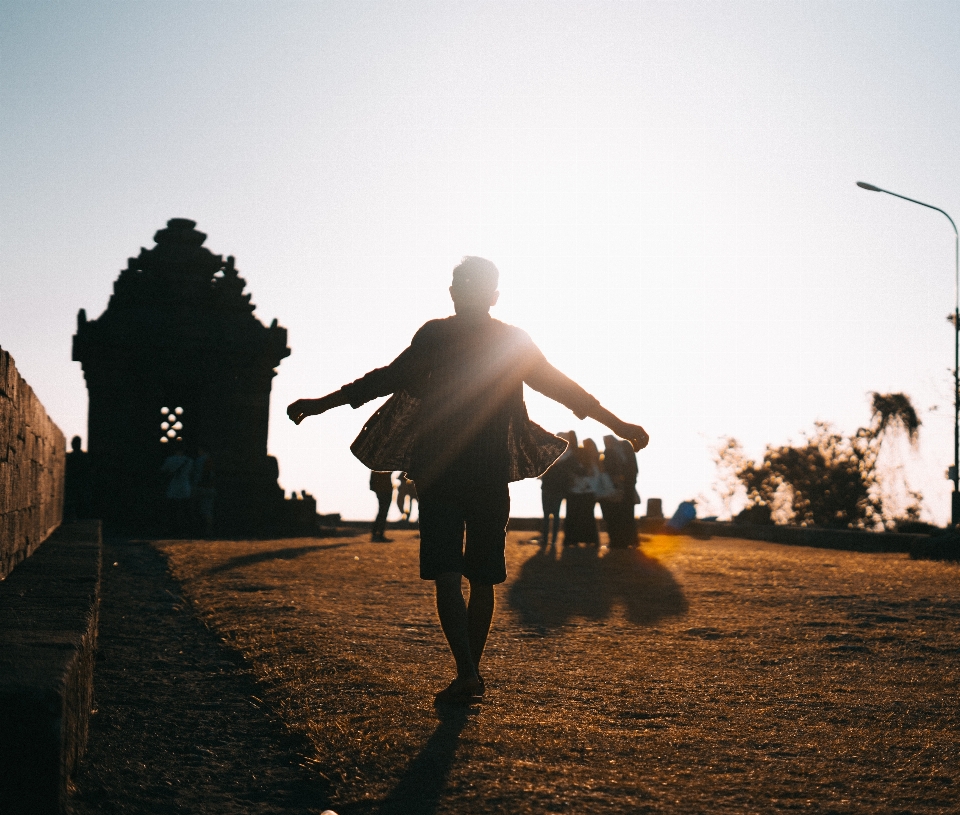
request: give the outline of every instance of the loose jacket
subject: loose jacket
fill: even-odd
[[[350,448],[356,457],[372,470],[407,471],[416,482],[427,483],[439,478],[462,478],[470,482],[504,482],[539,476],[564,452],[567,442],[547,432],[529,419],[523,399],[523,383],[570,408],[581,419],[598,404],[596,399],[550,364],[525,332],[488,316],[478,321],[455,316],[428,322],[418,330],[411,343],[390,365],[374,370],[341,389],[354,408],[382,395],[393,395],[367,422]]]

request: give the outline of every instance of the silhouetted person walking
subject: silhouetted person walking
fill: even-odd
[[[371,530],[371,542],[392,542],[385,536],[387,517],[393,497],[394,485],[392,479],[392,472],[372,471],[370,478],[370,489],[376,494],[379,506],[377,515]]]
[[[541,547],[556,546],[561,522],[561,506],[568,494],[575,478],[577,465],[575,454],[578,445],[576,433],[571,431],[557,435],[568,440],[569,445],[562,455],[540,476],[543,517],[541,537],[540,543]],[[552,536],[551,533],[551,517],[552,519]]]
[[[484,692],[485,686],[478,670],[494,611],[494,585],[506,580],[504,550],[506,525],[509,518],[509,482],[540,475],[562,454],[567,444],[529,420],[523,400],[523,383],[569,407],[579,417],[593,417],[641,450],[649,439],[643,428],[621,421],[570,379],[551,366],[524,331],[491,318],[488,311],[499,299],[497,267],[484,258],[468,257],[454,269],[451,293],[456,316],[429,321],[417,332],[408,348],[393,362],[320,399],[301,399],[288,406],[288,416],[296,423],[340,405],[359,406],[379,396],[394,394],[366,424],[350,449],[370,470],[405,470],[416,483],[419,498],[420,578],[435,581],[438,615],[457,668],[457,676],[437,697],[438,702],[465,703]],[[469,605],[462,593],[462,576],[470,583]]]

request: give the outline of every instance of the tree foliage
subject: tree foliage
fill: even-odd
[[[903,393],[887,394],[872,393],[871,424],[848,438],[836,432],[827,423],[817,422],[813,433],[801,445],[768,446],[760,463],[747,459],[736,439],[730,439],[718,450],[717,461],[724,484],[721,494],[729,496],[733,485],[731,475],[746,491],[749,514],[763,516],[785,507],[792,522],[800,525],[833,528],[874,528],[893,525],[895,509],[884,506],[881,478],[877,463],[883,441],[893,433],[903,433],[915,445],[921,423],[908,397]],[[921,494],[907,490],[914,502],[904,510],[903,519],[917,520]]]

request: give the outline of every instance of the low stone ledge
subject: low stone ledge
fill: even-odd
[[[918,546],[929,540],[929,535],[862,531],[858,530],[835,530],[815,528],[769,525],[757,525],[704,521],[693,521],[683,529],[682,533],[691,535],[749,539],[789,545],[874,553],[910,553]]]
[[[82,521],[62,526],[0,584],[0,811],[7,815],[61,813],[66,810],[68,781],[85,749],[90,715],[100,596],[102,545],[100,521]]]

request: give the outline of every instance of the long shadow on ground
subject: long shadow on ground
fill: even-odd
[[[78,769],[70,810],[74,815],[98,813],[217,813],[221,815],[295,813],[305,815],[322,811],[328,798],[326,786],[300,765],[308,746],[299,742],[259,701],[256,681],[244,662],[196,619],[167,571],[164,559],[147,542],[105,541],[98,653],[93,686],[98,710],[92,720],[88,750]]]
[[[683,614],[687,609],[687,602],[679,585],[665,565],[635,549],[607,551],[602,558],[596,548],[565,547],[559,554],[553,547],[542,548],[525,562],[518,578],[508,591],[508,603],[518,614],[522,624],[533,627],[554,628],[565,624],[574,618],[605,620],[617,605],[623,605],[627,617],[632,623],[650,625],[665,617]]]
[[[393,789],[382,800],[347,803],[337,807],[337,811],[343,815],[435,815],[446,788],[461,735],[475,709],[442,706],[436,709],[440,722],[417,754],[409,763]]]
[[[207,575],[219,574],[232,569],[253,565],[273,560],[292,560],[317,551],[341,548],[350,545],[346,543],[335,543],[331,544],[303,546],[261,551],[228,559],[221,564],[208,570]]]
[[[377,815],[433,815],[436,811],[447,782],[461,733],[468,720],[468,711],[464,709],[440,710],[441,721],[420,752],[408,766],[400,780],[381,805]]]

